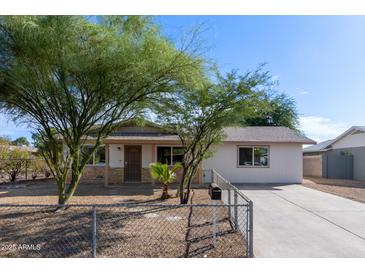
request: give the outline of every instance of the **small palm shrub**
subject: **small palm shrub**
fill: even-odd
[[[167,199],[170,197],[168,193],[168,185],[176,179],[176,172],[183,166],[179,163],[177,163],[170,169],[168,165],[167,164],[155,163],[151,163],[150,166],[150,173],[152,178],[157,180],[161,183],[163,188],[162,191],[161,199]]]

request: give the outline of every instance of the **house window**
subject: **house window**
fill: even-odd
[[[241,146],[243,147],[238,147],[238,166],[243,167],[268,167],[269,163],[269,147],[265,146]]]
[[[173,165],[179,162],[181,163],[183,161],[184,155],[184,147],[173,147],[172,152],[173,150],[172,157],[172,161]]]
[[[173,165],[177,163],[177,162],[181,162],[183,161],[184,153],[184,147],[178,147],[162,146],[158,146],[157,149],[157,162],[161,163],[165,163],[169,165]]]
[[[171,165],[172,161],[171,156],[171,147],[157,147],[157,161],[160,163]]]
[[[87,163],[89,165],[104,165],[105,163],[105,146],[100,146],[92,155],[92,156]],[[81,150],[82,152],[82,156],[85,157],[90,154],[93,148],[93,146],[84,145]]]

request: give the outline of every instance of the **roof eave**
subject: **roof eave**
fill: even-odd
[[[316,144],[316,142],[312,140],[304,141],[282,141],[264,140],[251,140],[247,141],[239,140],[227,140],[222,142],[227,143],[267,143],[284,144]]]

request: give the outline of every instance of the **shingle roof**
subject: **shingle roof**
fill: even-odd
[[[113,136],[109,136],[105,139],[108,140],[129,140],[138,141],[136,140],[145,141],[180,141],[178,135],[143,135],[137,134],[135,135],[125,135]]]
[[[347,130],[343,133],[336,137],[335,139],[329,140],[325,147],[322,149],[329,149],[333,144],[342,139],[348,135],[355,132],[359,131],[361,132],[365,132],[365,126],[353,126]]]
[[[226,127],[224,130],[226,136],[224,140],[226,142],[246,142],[287,143],[310,144],[315,144],[316,142],[304,136],[297,132],[286,127],[254,126],[248,127]],[[129,133],[121,132],[116,132],[105,139],[108,140],[118,140],[123,141],[127,140],[154,141],[178,141],[180,140],[177,135],[164,133],[155,133],[127,132]],[[95,137],[89,136],[89,140]]]
[[[325,141],[319,143],[315,145],[310,146],[303,149],[304,154],[305,153],[314,152],[319,152],[325,150],[328,145],[332,143],[333,139]]]
[[[255,126],[249,127],[228,127],[224,129],[226,136],[225,141],[230,142],[259,142],[282,143],[292,143],[311,144],[315,144],[316,142],[302,135],[296,131],[290,129],[286,127]]]

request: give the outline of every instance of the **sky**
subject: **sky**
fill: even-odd
[[[266,68],[279,83],[277,90],[285,93],[295,100],[300,117],[300,129],[309,137],[318,142],[333,138],[355,124],[365,126],[365,94],[364,90],[365,76],[365,16],[160,16],[155,19],[161,26],[163,33],[170,39],[177,41],[190,30],[200,26],[205,30],[201,33],[202,51],[206,57],[217,64],[223,72],[234,69],[243,73],[249,70],[253,70],[262,63],[266,63]],[[0,135],[6,135],[14,138],[25,135],[31,141],[31,132],[24,126],[17,126],[8,121],[8,117],[0,116]]]

